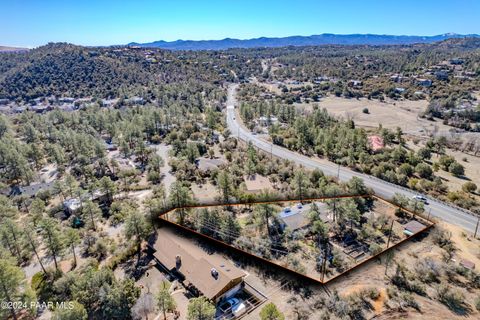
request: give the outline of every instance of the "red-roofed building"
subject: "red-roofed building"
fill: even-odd
[[[374,152],[376,152],[382,150],[384,147],[384,143],[383,138],[377,135],[372,135],[374,136],[369,136],[368,138],[371,150]]]

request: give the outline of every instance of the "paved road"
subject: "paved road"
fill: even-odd
[[[237,85],[231,85],[228,90],[227,109],[227,124],[233,136],[245,141],[250,142],[256,147],[277,157],[289,160],[310,169],[317,168],[321,170],[327,175],[338,176],[341,181],[346,181],[355,176],[362,178],[367,186],[373,189],[375,193],[381,197],[390,198],[396,193],[403,194],[410,198],[417,194],[368,175],[356,172],[344,167],[339,168],[339,166],[330,162],[321,161],[311,158],[272,144],[251,133],[250,131],[241,126],[235,115],[236,99],[236,91]],[[475,229],[477,221],[477,217],[456,208],[447,205],[439,201],[430,199],[429,204],[425,206],[426,213],[430,211],[432,215],[452,224],[459,226],[473,233]]]

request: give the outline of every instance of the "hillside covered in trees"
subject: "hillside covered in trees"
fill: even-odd
[[[246,57],[216,52],[193,52],[174,53],[160,49],[144,50],[128,48],[89,48],[60,43],[43,46],[27,52],[2,54],[0,61],[0,98],[23,100],[27,101],[36,98],[49,96],[111,98],[138,95],[147,97],[153,95],[165,85],[175,83],[198,82],[214,84],[233,79],[234,75],[241,78],[249,76],[252,72],[260,70],[259,62],[247,62]]]

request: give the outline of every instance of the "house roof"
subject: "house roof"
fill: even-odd
[[[373,136],[369,136],[368,139],[370,146],[373,151],[377,151],[383,149],[384,147],[384,143],[383,138],[377,135],[371,135]]]
[[[411,220],[411,221],[404,225],[404,230],[405,230],[412,233],[413,234],[415,234],[419,232],[425,228],[426,226],[423,224],[415,220]]]
[[[281,218],[285,224],[290,230],[294,231],[300,229],[301,229],[309,225],[309,221],[303,212],[299,212],[292,214],[285,217]]]
[[[154,255],[162,264],[170,270],[175,268],[186,278],[184,279],[193,285],[205,296],[209,299],[213,299],[219,294],[233,281],[242,278],[246,275],[243,271],[237,268],[227,261],[216,261],[205,254],[205,257],[196,257],[189,253],[184,246],[169,233],[160,231],[154,247],[156,251]],[[219,272],[216,278],[212,276],[212,268]],[[177,256],[179,256],[181,262],[177,267]]]
[[[75,211],[81,207],[81,203],[79,199],[77,198],[70,198],[72,199],[68,199],[63,202],[64,207],[65,207],[72,211]]]
[[[212,170],[216,169],[221,165],[225,163],[225,161],[221,159],[216,158],[212,159],[208,158],[199,158],[197,164],[197,168],[202,171]]]
[[[474,270],[475,268],[475,263],[471,261],[465,259],[461,259],[459,263],[461,266],[470,270]]]
[[[9,196],[24,195],[31,197],[35,196],[39,191],[44,190],[48,190],[52,188],[54,184],[53,182],[48,182],[50,183],[43,183],[35,184],[27,186],[23,186],[15,185],[11,187],[8,193]],[[7,189],[4,189],[1,193],[7,195]]]

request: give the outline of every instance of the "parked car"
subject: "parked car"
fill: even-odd
[[[302,209],[303,207],[302,203],[298,203],[297,206],[298,209]]]
[[[285,213],[287,213],[291,212],[291,208],[289,207],[285,207],[284,210]]]
[[[246,313],[247,309],[246,303],[240,302],[232,308],[232,314],[233,314],[235,318],[237,318]]]

